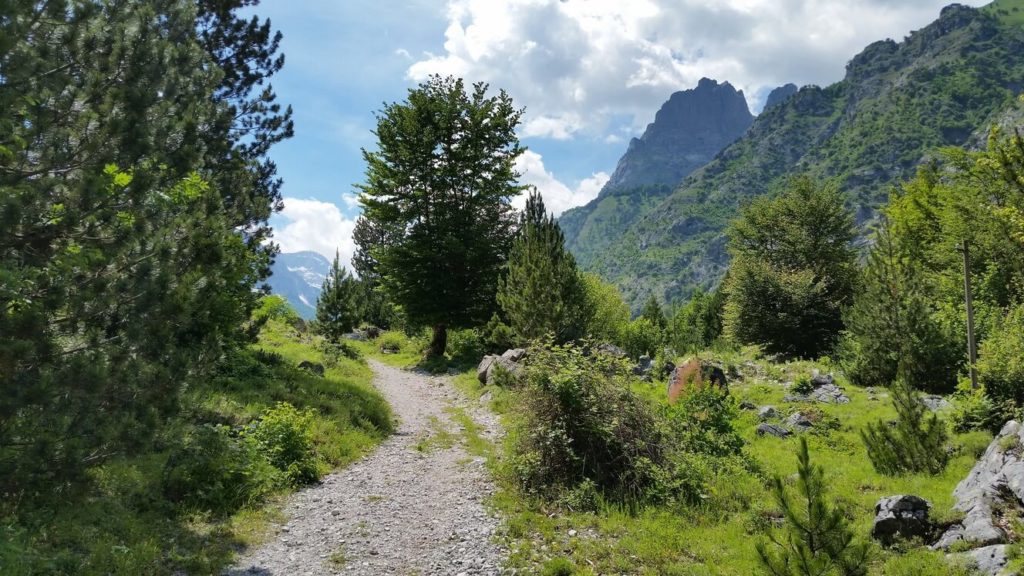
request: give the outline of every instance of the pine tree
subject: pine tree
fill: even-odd
[[[515,132],[522,114],[504,91],[489,97],[486,84],[478,83],[467,93],[462,79],[434,77],[409,92],[406,102],[387,104],[377,117],[377,151],[362,151],[367,164],[366,181],[360,187],[365,219],[383,228],[396,231],[394,242],[379,250],[370,250],[377,263],[385,290],[413,324],[432,326],[433,336],[427,355],[444,355],[448,327],[468,327],[485,323],[497,307],[495,296],[498,278],[515,231],[515,216],[510,200],[524,189],[516,183],[515,161],[523,152]]]
[[[899,417],[894,428],[885,420],[867,425],[860,433],[875,471],[887,475],[897,475],[915,473],[939,474],[944,470],[948,461],[946,446],[948,436],[945,424],[934,414],[929,415],[927,408],[907,381],[899,380],[890,389],[893,403]]]
[[[667,323],[667,319],[657,299],[654,295],[651,295],[642,309],[640,316],[647,319],[655,326],[662,330],[666,329]]]
[[[795,497],[788,492],[782,478],[777,476],[772,481],[773,495],[784,516],[785,523],[783,537],[774,534],[770,537],[771,547],[763,541],[756,544],[758,556],[766,573],[772,576],[860,576],[868,574],[869,549],[866,545],[854,542],[854,535],[842,510],[829,505],[826,484],[822,468],[811,463],[806,439],[801,437],[798,458],[797,493]]]
[[[792,178],[783,194],[775,198],[759,197],[742,209],[740,217],[729,228],[729,249],[733,259],[725,287],[727,298],[724,314],[725,331],[733,339],[744,344],[761,344],[767,352],[800,357],[815,357],[831,350],[842,329],[842,310],[850,304],[854,293],[857,272],[856,257],[852,244],[854,236],[853,216],[844,206],[843,197],[834,185],[820,186],[808,176]]]
[[[708,294],[698,290],[686,305],[678,309],[671,320],[670,340],[678,352],[683,353],[695,352],[708,347],[722,335],[722,316],[725,300],[725,293],[720,287],[713,292]]]
[[[356,278],[352,276],[344,266],[340,265],[337,252],[331,269],[324,283],[317,302],[316,313],[317,329],[329,339],[337,341],[345,334],[350,332],[360,323],[365,289]]]
[[[925,289],[919,264],[914,263],[894,235],[887,220],[883,220],[874,237],[875,242],[862,275],[862,289],[845,315],[846,331],[839,347],[841,360],[852,381],[863,386],[886,386],[899,378],[914,388],[949,392],[955,385],[955,378],[962,355],[960,343],[942,330],[933,317],[932,300]]]
[[[550,334],[556,343],[563,343],[582,337],[591,314],[588,306],[583,282],[573,257],[564,247],[564,236],[555,218],[547,213],[540,194],[534,191],[529,194],[521,220],[519,232],[512,246],[506,271],[499,281],[497,298],[516,336],[522,341],[533,340]]]

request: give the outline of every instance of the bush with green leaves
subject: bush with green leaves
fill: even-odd
[[[265,411],[257,422],[245,432],[246,438],[251,439],[261,452],[275,468],[283,472],[288,482],[294,486],[316,482],[320,476],[319,466],[320,462],[313,443],[312,427],[313,413],[309,410],[300,411],[290,404],[282,402]]]
[[[609,343],[619,343],[626,327],[630,320],[630,310],[618,288],[613,285],[603,281],[599,276],[585,272],[582,276],[584,284],[586,297],[593,312],[587,327],[586,333],[588,337],[600,342]]]
[[[958,391],[951,397],[952,407],[948,415],[954,431],[960,433],[977,430],[987,430],[993,433],[997,433],[1007,419],[1006,408],[1012,408],[1012,406],[997,406],[988,396],[983,386],[972,389],[969,380],[963,380],[958,386]]]
[[[860,432],[869,457],[876,472],[890,476],[912,473],[939,474],[945,469],[949,456],[946,450],[948,435],[945,423],[935,414],[928,414],[928,410],[915,391],[905,381],[899,380],[891,387],[890,392],[898,417],[895,427],[883,420],[869,425]]]
[[[1024,303],[1012,308],[988,338],[982,342],[979,352],[978,369],[979,380],[984,386],[986,393],[996,406],[1009,404],[1018,408],[1024,407]]]
[[[344,334],[351,332],[359,323],[362,318],[366,289],[340,262],[337,252],[331,268],[324,282],[316,305],[316,326],[319,332],[331,340],[340,340]]]
[[[466,329],[462,330],[451,330],[448,337],[446,351],[451,360],[458,364],[476,364],[486,352],[486,346],[484,341],[479,332],[475,329]]]
[[[271,462],[266,453],[252,439],[233,433],[228,426],[201,425],[190,429],[179,446],[173,450],[165,466],[161,483],[164,496],[170,501],[192,510],[212,512],[216,514],[229,514],[243,507],[259,503],[279,486],[282,474]]]
[[[484,327],[482,336],[484,343],[486,352],[492,354],[499,354],[515,346],[515,336],[510,326],[504,322],[496,312]]]
[[[699,290],[695,292],[686,305],[679,308],[673,316],[670,323],[667,339],[677,352],[684,354],[696,352],[710,347],[722,334],[722,317],[725,301],[725,293],[720,287],[709,294]]]
[[[681,395],[676,403],[668,408],[668,413],[676,445],[683,451],[718,457],[739,456],[744,443],[732,424],[738,416],[738,409],[735,399],[725,390],[716,386],[699,386]]]
[[[664,334],[661,328],[647,317],[640,316],[626,325],[620,341],[624,349],[631,358],[636,359],[643,355],[647,355],[653,358],[662,349],[664,342]]]
[[[791,179],[785,191],[777,197],[760,196],[742,209],[740,217],[729,228],[729,250],[733,259],[729,276],[725,285],[727,300],[724,311],[725,330],[732,339],[743,344],[760,344],[768,353],[779,353],[795,357],[816,357],[831,350],[843,326],[841,312],[852,301],[857,274],[856,255],[851,243],[855,236],[853,216],[844,206],[844,198],[834,185],[821,186],[808,176]]]
[[[663,497],[664,484],[670,481],[669,438],[665,424],[648,401],[631,391],[629,369],[624,361],[604,354],[587,355],[581,347],[542,345],[532,348],[519,396],[518,408],[511,434],[512,439],[510,465],[514,478],[525,492],[556,498],[584,483],[591,482],[607,500],[634,504]]]
[[[823,468],[811,464],[806,438],[801,438],[798,459],[796,494],[792,494],[781,476],[774,477],[771,484],[774,497],[783,515],[784,524],[781,530],[770,532],[769,542],[759,541],[756,545],[756,550],[764,572],[772,576],[867,576],[871,550],[866,544],[855,542],[854,534],[843,510],[830,504]]]

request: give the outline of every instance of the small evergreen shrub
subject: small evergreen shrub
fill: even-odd
[[[312,483],[319,479],[319,459],[313,446],[312,427],[313,415],[310,410],[300,411],[290,404],[282,402],[264,412],[259,421],[246,432],[246,437],[252,439],[272,465],[284,473],[289,483],[296,485]]]
[[[958,385],[958,389],[952,398],[952,408],[949,412],[949,417],[954,431],[960,433],[978,430],[987,430],[993,432],[997,432],[1004,422],[1004,411],[991,400],[983,386],[976,389],[971,389],[969,380],[965,380]]]
[[[482,336],[486,352],[490,354],[500,354],[507,350],[515,347],[515,337],[512,328],[507,324],[495,313],[484,327]]]
[[[541,576],[573,576],[576,572],[576,568],[570,560],[561,557],[548,560],[544,565],[541,572]]]
[[[793,383],[792,391],[797,394],[803,395],[807,395],[814,391],[814,386],[809,375],[804,374],[799,375]]]
[[[203,425],[189,430],[180,446],[172,452],[165,466],[161,483],[164,497],[189,509],[212,512],[216,514],[229,514],[242,507],[259,503],[277,487],[281,474],[271,463],[266,454],[251,439],[233,434],[227,426],[215,426]]]
[[[899,418],[893,428],[884,420],[869,425],[860,433],[875,471],[885,475],[896,475],[925,472],[937,475],[944,470],[948,461],[946,446],[948,437],[945,424],[934,414],[927,414],[928,410],[918,397],[917,393],[905,381],[899,380],[891,387],[891,396]]]
[[[796,494],[791,494],[781,477],[775,476],[771,485],[776,502],[783,514],[784,525],[780,532],[771,531],[768,542],[760,541],[755,545],[757,553],[765,572],[772,576],[867,576],[871,550],[867,545],[854,542],[854,534],[843,510],[829,503],[823,469],[811,463],[806,439],[801,436],[798,457],[798,475]]]

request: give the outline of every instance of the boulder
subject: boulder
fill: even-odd
[[[1007,545],[991,545],[970,551],[966,554],[973,562],[977,571],[986,576],[998,576],[1002,574],[1009,560],[1007,554]]]
[[[930,503],[922,498],[912,495],[897,495],[880,499],[875,506],[875,516],[871,533],[872,537],[887,545],[891,544],[896,537],[907,539],[918,537],[924,537],[930,533],[931,527],[929,519]]]
[[[600,344],[594,347],[594,350],[598,353],[602,353],[617,358],[626,358],[628,355],[624,350],[612,344],[604,343],[605,344]]]
[[[642,376],[649,375],[653,368],[653,361],[648,355],[644,355],[639,358],[638,362],[632,370],[634,375]]]
[[[1024,429],[1017,421],[1008,421],[965,479],[959,483],[953,493],[956,502],[954,509],[964,513],[963,521],[947,530],[932,548],[946,549],[960,541],[977,546],[986,546],[1006,542],[1006,535],[993,515],[998,509],[1003,515],[1007,506],[1019,509],[1024,498],[1024,459],[1021,454],[1024,443]]]
[[[496,357],[492,363],[488,366],[486,374],[486,382],[490,384],[495,383],[495,373],[499,368],[504,370],[516,377],[520,376],[523,371],[523,364],[515,362],[503,356],[499,357]]]
[[[811,384],[816,388],[824,386],[834,385],[834,378],[832,374],[821,374],[819,370],[815,369],[812,371],[812,375],[810,379]]]
[[[521,348],[516,348],[507,350],[501,355],[501,358],[512,363],[517,363],[521,361],[526,357],[527,351]]]
[[[380,328],[371,325],[366,327],[364,332],[366,337],[370,339],[375,339],[380,336],[381,332]]]
[[[791,435],[791,432],[787,429],[781,426],[768,423],[761,423],[756,429],[756,434],[759,436],[771,435],[780,438],[785,438]]]
[[[698,359],[691,359],[676,367],[669,376],[667,388],[669,403],[673,404],[677,401],[679,396],[689,389],[706,386],[717,386],[727,391],[728,386],[725,374],[721,367],[714,363]]]
[[[360,331],[355,331],[341,335],[343,339],[359,341],[366,341],[367,339],[366,334]]]
[[[773,406],[767,405],[762,407],[758,411],[758,417],[762,420],[766,420],[774,418],[778,416],[777,410]]]
[[[739,409],[747,411],[757,409],[756,404],[748,400],[743,400],[739,405]]]
[[[786,424],[796,431],[799,432],[803,432],[808,430],[813,427],[813,423],[801,412],[796,412],[788,417],[786,420]]]
[[[488,375],[490,367],[495,360],[499,358],[499,356],[493,355],[486,355],[477,366],[477,378],[481,383],[486,384],[488,380]]]
[[[321,377],[325,376],[325,368],[322,364],[315,362],[305,360],[297,364],[299,368],[307,371]]]
[[[924,395],[920,397],[921,403],[927,408],[933,412],[941,410],[949,406],[949,402],[941,396],[937,395]]]
[[[829,383],[817,387],[808,394],[796,394],[786,395],[782,400],[786,402],[815,402],[833,404],[845,404],[850,402],[850,398],[846,396],[843,388],[833,383]]]

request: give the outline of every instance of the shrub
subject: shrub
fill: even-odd
[[[593,314],[588,323],[586,334],[591,338],[603,342],[618,343],[630,319],[630,310],[618,288],[602,280],[596,274],[584,273],[582,277],[584,284],[586,297]]]
[[[945,447],[948,436],[945,425],[935,414],[926,415],[927,409],[913,389],[905,381],[898,381],[891,387],[891,396],[899,418],[894,428],[883,420],[869,425],[860,433],[873,466],[877,472],[887,475],[925,472],[936,475],[944,470],[948,461],[948,456]]]
[[[576,569],[574,565],[570,560],[561,557],[548,560],[544,565],[541,572],[541,576],[572,576],[576,573]]]
[[[793,384],[792,391],[797,394],[806,395],[814,391],[814,385],[811,379],[811,377],[806,374],[802,374],[797,377]]]
[[[669,340],[679,353],[686,354],[695,352],[710,347],[714,341],[718,339],[722,332],[722,317],[725,300],[724,291],[720,288],[709,294],[699,291],[693,295],[686,305],[679,308],[671,321],[671,332]]]
[[[976,389],[971,389],[970,381],[965,379],[958,385],[958,389],[952,398],[952,408],[949,413],[949,417],[955,432],[962,433],[975,430],[986,430],[996,433],[1006,420],[1005,406],[997,406],[988,396],[983,386]]]
[[[987,396],[997,405],[1011,403],[1018,407],[1024,406],[1024,304],[1013,307],[992,333],[980,346],[978,368],[979,380],[984,386]]]
[[[314,449],[312,435],[313,414],[309,410],[300,411],[290,404],[282,402],[264,412],[258,422],[247,431],[246,437],[252,439],[273,466],[282,471],[291,484],[296,485],[311,483],[319,479],[319,459]]]
[[[193,428],[185,434],[183,442],[171,454],[165,466],[161,482],[164,495],[169,500],[189,508],[223,514],[228,514],[244,506],[258,503],[274,490],[280,480],[280,473],[253,442],[244,437],[233,435],[229,427],[204,425]]]
[[[402,351],[407,345],[407,340],[401,333],[389,331],[384,333],[377,339],[376,344],[381,352],[390,353],[397,353]]]
[[[811,464],[806,438],[801,438],[798,459],[797,495],[791,496],[781,477],[776,476],[772,482],[772,492],[785,520],[783,538],[773,532],[770,537],[771,549],[765,541],[757,542],[756,551],[765,571],[772,576],[823,576],[833,574],[845,576],[861,576],[867,574],[870,550],[866,545],[854,543],[854,535],[842,509],[828,505],[827,489],[822,468]]]
[[[666,428],[649,403],[631,391],[626,362],[601,354],[586,356],[578,347],[543,345],[531,350],[513,433],[511,467],[515,478],[526,491],[555,497],[588,481],[607,499],[633,504],[656,498],[662,493],[662,484],[670,475]]]
[[[631,358],[636,359],[643,355],[655,356],[662,346],[664,337],[662,329],[647,317],[639,317],[626,325],[622,338],[623,346]]]
[[[716,386],[700,386],[680,396],[678,402],[668,409],[677,446],[686,451],[712,456],[734,456],[740,454],[744,442],[734,428],[733,422],[739,413],[735,401],[727,392]]]
[[[449,333],[447,344],[447,352],[453,362],[462,364],[467,363],[477,363],[485,353],[485,345],[483,340],[479,333],[473,329],[466,329],[464,330],[454,330]]]
[[[486,353],[496,354],[501,353],[515,346],[515,338],[511,327],[502,321],[496,312],[491,318],[483,330],[483,337]]]

